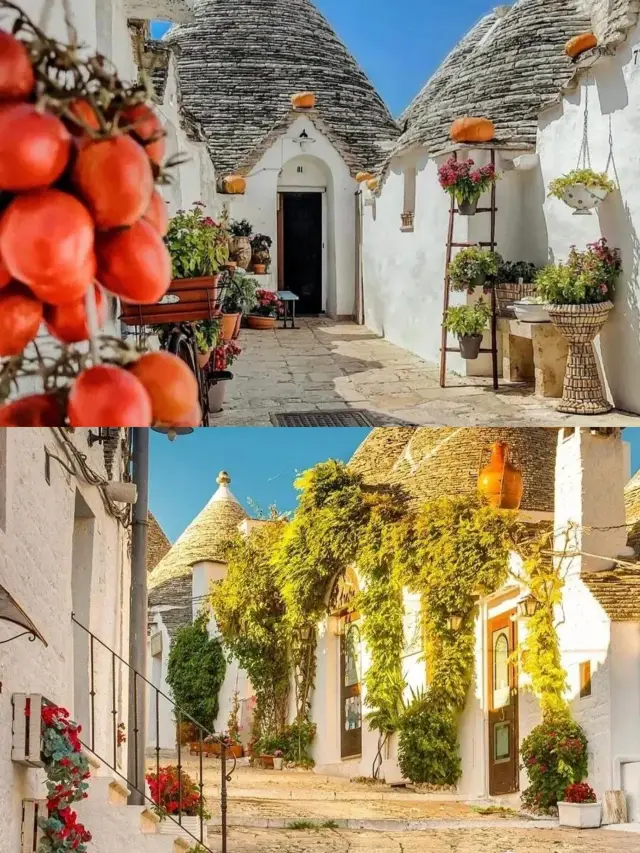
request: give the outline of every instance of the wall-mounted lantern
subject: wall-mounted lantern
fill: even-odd
[[[519,618],[528,619],[533,617],[539,609],[540,605],[539,601],[532,595],[528,595],[519,601],[518,602],[517,606]]]

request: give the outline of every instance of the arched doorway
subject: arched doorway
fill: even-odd
[[[310,315],[323,313],[327,308],[327,286],[328,274],[327,253],[328,203],[331,187],[331,175],[324,162],[310,155],[302,155],[288,161],[283,167],[278,180],[278,216],[277,233],[278,289],[291,291],[299,297],[297,313]]]
[[[340,682],[339,700],[340,706],[340,746],[342,760],[361,756],[362,752],[362,643],[359,622],[360,616],[355,607],[359,586],[357,576],[353,569],[349,568],[337,578],[332,589],[329,604],[329,613],[337,619],[340,642],[339,647],[340,660],[339,664]]]

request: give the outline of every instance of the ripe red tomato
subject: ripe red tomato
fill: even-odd
[[[123,113],[121,121],[121,127],[129,128],[129,133],[142,144],[149,159],[157,166],[161,166],[165,155],[166,145],[166,133],[160,120],[151,107],[145,104],[141,104],[130,108]]]
[[[65,416],[61,401],[56,396],[49,394],[40,394],[38,395],[31,395],[0,406],[0,426],[7,427],[45,427],[64,426]]]
[[[6,31],[0,29],[0,100],[17,100],[29,97],[35,86],[35,77],[28,51],[23,43]]]
[[[84,125],[90,129],[96,131],[100,130],[100,122],[94,108],[86,99],[78,98],[68,104],[67,110]],[[91,138],[86,129],[68,117],[64,117],[64,121],[66,126],[72,135],[79,141],[86,144]]]
[[[17,103],[0,109],[0,189],[11,192],[20,192],[45,188],[57,181],[64,171],[69,161],[71,150],[71,136],[62,121],[50,113],[39,111],[33,104]]]
[[[31,341],[35,338],[43,318],[43,304],[25,287],[15,281],[0,290],[0,357],[19,355]]]
[[[0,255],[0,288],[6,286],[11,280],[11,275],[9,272]]]
[[[111,139],[87,142],[79,152],[72,170],[72,183],[92,213],[98,229],[105,230],[133,224],[142,217],[149,206],[154,186],[154,179],[149,161],[140,145],[128,136],[120,136]]]
[[[70,391],[68,405],[69,425],[76,427],[149,427],[152,421],[152,409],[149,395],[138,379],[129,372],[119,367],[107,365],[98,365],[82,372],[75,381]]]
[[[12,276],[28,285],[43,301],[54,304],[62,304],[80,299],[95,275],[94,238],[94,225],[88,210],[75,197],[58,190],[50,189],[17,196],[8,206],[0,222],[0,255]]]
[[[96,248],[98,259],[98,279],[105,288],[125,302],[144,304],[154,304],[162,298],[170,286],[172,264],[168,250],[158,233],[145,220],[141,220],[129,229],[97,235]]]
[[[198,404],[199,391],[198,383],[194,374],[185,363],[176,356],[165,352],[152,352],[143,355],[130,369],[131,373],[136,376],[146,389],[151,399],[154,423],[169,426],[179,424],[191,415]]]
[[[147,222],[158,232],[161,237],[165,237],[169,228],[169,217],[167,204],[159,191],[155,190],[152,196],[151,202],[143,218]]]
[[[89,340],[89,332],[86,309],[86,293],[81,299],[60,306],[46,305],[44,309],[44,318],[48,331],[52,336],[65,343],[74,343]],[[94,286],[98,319],[98,326],[103,326],[106,319],[107,305],[104,293],[100,287]]]

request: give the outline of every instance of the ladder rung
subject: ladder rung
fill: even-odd
[[[463,247],[484,246],[488,247],[496,245],[496,244],[490,241],[477,241],[473,242],[452,242],[451,245],[453,247]]]
[[[490,207],[482,208],[480,208],[480,207],[476,209],[476,213],[489,213],[493,212],[494,209]],[[459,210],[455,208],[454,213],[459,214]],[[495,208],[496,213],[498,210],[498,208]]]
[[[485,354],[493,354],[495,349],[490,348],[481,348],[478,352]],[[460,348],[453,348],[447,347],[445,351],[449,353],[460,353]]]

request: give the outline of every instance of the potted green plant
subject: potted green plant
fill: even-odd
[[[592,343],[602,329],[613,306],[611,299],[615,283],[622,270],[619,250],[609,248],[603,237],[581,253],[572,246],[567,262],[548,265],[537,274],[535,281],[537,294],[544,300],[552,322],[569,342],[569,350],[562,402],[558,411],[575,414],[597,414],[609,412],[612,407],[604,395]]]
[[[455,291],[465,291],[472,293],[476,287],[483,287],[489,278],[497,274],[501,258],[497,253],[475,246],[462,249],[450,263],[448,270],[451,289]]]
[[[238,303],[240,310],[242,316],[246,317],[251,313],[258,303],[257,293],[259,289],[259,284],[256,278],[241,273],[237,273],[233,278],[232,285],[236,289],[238,296]],[[241,324],[237,323],[235,338],[239,333]]]
[[[271,261],[270,251],[273,241],[271,237],[261,234],[256,234],[251,238],[252,258],[252,266],[253,272],[257,275],[263,275],[268,273]]]
[[[595,208],[611,193],[617,189],[616,184],[604,173],[598,173],[589,168],[574,170],[552,181],[549,187],[549,195],[564,201],[568,206],[575,209],[574,215],[591,215],[590,211]]]
[[[454,198],[458,205],[458,210],[461,215],[470,216],[475,215],[480,197],[495,184],[497,177],[494,164],[489,164],[476,170],[474,161],[470,159],[459,161],[456,157],[452,157],[439,168],[438,176],[441,187]]]
[[[224,223],[204,215],[204,203],[196,202],[190,211],[180,211],[170,220],[168,232],[165,241],[172,259],[172,276],[174,280],[180,280],[200,278],[215,278],[229,259],[228,238]]]
[[[481,298],[474,306],[459,306],[449,308],[445,316],[444,327],[460,341],[460,353],[463,359],[474,360],[478,358],[484,332],[491,314],[491,309]]]
[[[230,221],[229,228],[230,237],[229,242],[229,252],[231,260],[236,263],[240,269],[247,270],[250,264],[252,256],[252,251],[250,239],[252,232],[252,225],[247,219]]]
[[[219,342],[221,333],[221,321],[219,317],[212,320],[206,320],[198,322],[195,326],[195,330],[196,342],[198,350],[198,361],[201,368],[204,368],[209,362],[212,352]]]
[[[247,324],[249,328],[256,330],[265,330],[274,329],[282,304],[276,293],[262,289],[259,289],[256,294],[257,300],[257,304],[247,318]]]
[[[563,799],[558,802],[558,813],[560,826],[582,829],[600,828],[602,816],[602,805],[598,802],[594,790],[585,782],[570,784],[565,790]]]

